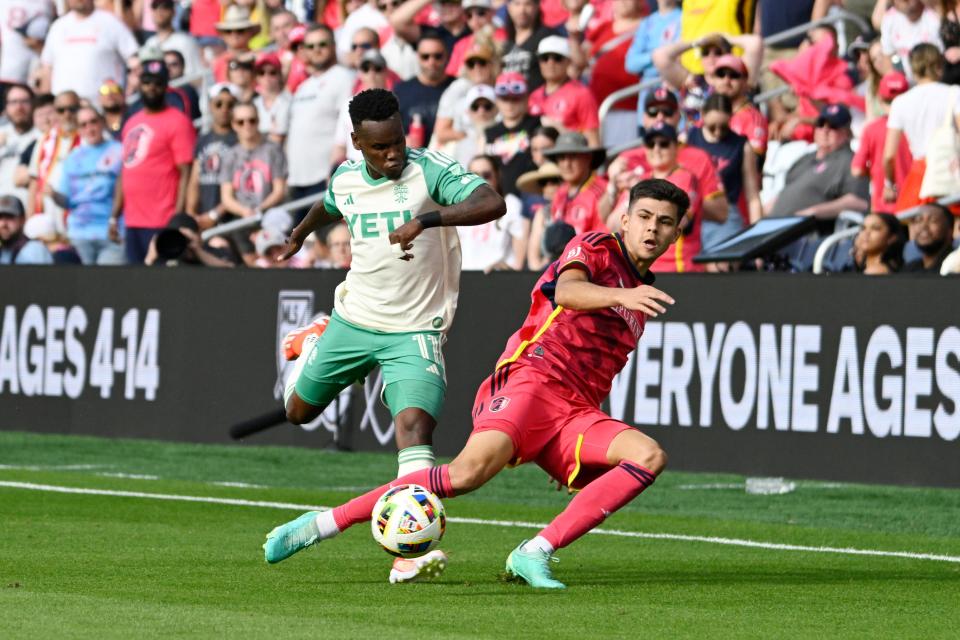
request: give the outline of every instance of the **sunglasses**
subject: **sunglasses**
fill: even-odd
[[[489,10],[484,8],[470,8],[465,11],[467,18],[479,17],[481,18],[485,17],[489,14]]]
[[[103,96],[114,94],[121,94],[122,92],[119,86],[115,84],[103,84],[99,89],[99,94]]]
[[[216,108],[220,109],[221,108],[225,108],[232,109],[236,104],[236,102],[231,100],[217,100],[212,102],[212,105]]]
[[[302,45],[304,49],[310,50],[326,48],[332,44],[328,41],[320,41],[322,42],[310,43],[305,43]]]
[[[728,78],[736,80],[743,79],[744,75],[732,69],[723,68],[716,71],[715,74],[717,78]]]
[[[497,84],[495,87],[495,93],[497,97],[505,98],[522,96],[527,93],[525,84],[518,82],[510,82],[508,83]]]
[[[538,56],[539,62],[554,62],[559,63],[566,62],[567,58],[558,54],[548,53]]]
[[[77,113],[81,107],[78,105],[72,105],[70,106],[56,106],[55,109],[57,113],[62,114],[69,112],[70,113]]]
[[[419,56],[420,60],[425,61],[432,59],[437,61],[441,61],[445,57],[445,53],[420,53]]]
[[[665,149],[663,150],[669,149],[677,143],[663,138],[657,138],[653,139],[649,139],[644,142],[644,146],[648,149]]]
[[[247,119],[234,119],[232,123],[236,126],[254,125],[258,124],[258,118],[249,118]]]
[[[223,29],[218,31],[223,34],[226,35],[233,35],[244,34],[248,31],[245,29]]]
[[[360,66],[360,71],[364,73],[375,72],[382,72],[386,69],[384,67],[377,65],[373,63],[368,62],[364,63]]]
[[[704,58],[715,57],[719,57],[726,54],[723,50],[718,47],[710,47],[701,50],[701,57]]]
[[[465,64],[468,69],[473,69],[476,67],[486,68],[489,64],[487,60],[479,58],[471,58],[473,59],[466,60]]]
[[[377,8],[382,12],[386,12],[390,8],[396,8],[400,6],[403,2],[403,0],[394,0],[384,3],[378,3]]]
[[[258,76],[279,76],[279,70],[275,68],[271,67],[262,67],[256,71]]]
[[[646,115],[651,118],[655,118],[662,114],[666,118],[671,118],[676,115],[677,111],[674,109],[667,107],[650,107],[646,109]]]
[[[375,45],[369,42],[362,43],[355,43],[351,44],[351,50],[355,51],[361,49],[365,51],[373,49]]]
[[[714,136],[719,138],[723,138],[729,133],[730,129],[729,125],[704,125],[704,130]]]
[[[89,120],[79,121],[77,125],[81,128],[96,124],[99,124],[99,120],[95,119],[87,119]]]
[[[494,110],[495,106],[491,103],[485,100],[479,100],[470,105],[470,110],[474,112],[480,111],[484,111],[489,112]]]
[[[556,178],[546,178],[538,180],[539,186],[543,187],[553,185],[557,185],[562,184],[562,179],[558,177]]]

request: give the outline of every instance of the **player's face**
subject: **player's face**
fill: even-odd
[[[371,173],[375,173],[393,180],[398,180],[403,171],[405,160],[406,143],[400,114],[398,113],[385,121],[364,121],[351,135],[354,147],[361,152]]]
[[[680,227],[676,207],[673,203],[647,198],[639,198],[622,217],[622,235],[628,252],[633,260],[652,263],[658,257],[680,236]]]

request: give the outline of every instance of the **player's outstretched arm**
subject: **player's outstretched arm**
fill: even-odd
[[[574,310],[587,311],[620,306],[633,310],[638,310],[650,317],[656,317],[666,312],[666,305],[674,305],[674,300],[667,294],[651,286],[643,285],[633,288],[607,287],[594,284],[589,281],[586,272],[579,269],[569,269],[560,274],[555,293],[555,302],[563,307]]]
[[[442,208],[438,210],[420,214],[402,225],[389,235],[390,244],[399,244],[404,256],[400,259],[408,260],[414,257],[408,252],[412,247],[412,241],[427,228],[443,226],[471,226],[484,224],[502,217],[506,212],[505,200],[488,185],[481,185],[462,201]]]
[[[323,200],[314,203],[301,223],[291,231],[284,253],[277,260],[284,261],[296,254],[301,248],[306,238],[314,231],[332,223],[339,221],[341,218],[331,215],[324,206]]]

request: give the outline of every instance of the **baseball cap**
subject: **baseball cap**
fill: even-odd
[[[290,31],[288,35],[288,39],[291,44],[296,43],[302,43],[305,39],[307,31],[306,26],[301,24],[296,24]]]
[[[503,72],[497,78],[495,84],[495,95],[499,97],[510,96],[521,96],[526,94],[528,90],[528,86],[526,80],[522,74],[518,72]]]
[[[241,89],[232,83],[225,82],[221,82],[213,85],[208,92],[208,96],[211,100],[217,98],[222,92],[226,91],[237,100],[242,99],[242,93]]]
[[[821,110],[816,122],[817,127],[827,124],[836,129],[849,127],[852,119],[850,111],[843,105],[827,105]]]
[[[462,5],[461,5],[463,9],[474,8],[481,8],[488,9],[492,10],[493,6],[491,0],[463,0]]]
[[[278,68],[283,68],[279,56],[272,52],[262,52],[257,57],[255,63],[255,68],[259,68],[265,66],[270,66]]]
[[[537,57],[547,54],[556,54],[564,57],[570,59],[570,52],[568,40],[561,36],[554,36],[545,37],[540,43],[537,49]]]
[[[747,67],[741,58],[732,54],[725,54],[717,59],[715,66],[715,69],[725,68],[734,70],[744,76],[748,75]]]
[[[679,103],[676,94],[664,85],[663,85],[648,93],[644,102],[644,109],[657,105],[664,106],[668,106],[674,109],[678,109]]]
[[[644,138],[647,139],[659,137],[672,141],[677,141],[678,135],[676,128],[665,122],[659,122],[645,129],[644,134]]]
[[[371,49],[364,52],[363,56],[361,57],[360,66],[362,67],[364,63],[369,63],[381,69],[386,69],[388,65],[385,59],[379,50]]]
[[[466,105],[471,105],[476,101],[480,99],[485,99],[492,103],[495,102],[496,97],[496,93],[493,87],[483,84],[475,85],[469,89],[466,95]]]
[[[904,74],[897,72],[891,72],[884,75],[879,83],[878,94],[883,100],[890,101],[909,90],[909,82]]]
[[[25,213],[23,205],[19,198],[13,195],[2,195],[0,198],[0,215],[6,214],[21,217],[25,216]]]
[[[284,246],[286,242],[285,234],[281,231],[275,228],[265,227],[257,234],[255,242],[255,247],[258,254],[265,255],[270,248],[276,246]]]
[[[230,59],[228,63],[228,70],[242,69],[253,70],[255,65],[255,58],[253,54],[241,54]]]
[[[166,65],[163,60],[155,59],[145,61],[143,64],[141,76],[141,80],[145,80],[149,78],[157,79],[164,83],[168,82],[169,78],[169,73]]]

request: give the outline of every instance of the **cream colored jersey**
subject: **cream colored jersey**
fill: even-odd
[[[468,172],[455,160],[441,153],[424,149],[407,149],[405,168],[398,180],[371,178],[363,160],[342,163],[330,180],[324,201],[325,208],[331,215],[344,217],[351,234],[352,262],[345,281],[336,288],[334,308],[343,319],[358,326],[388,332],[434,331],[447,332],[456,311],[461,265],[460,245],[456,227],[428,228],[413,241],[413,260],[403,261],[389,244],[389,233],[419,214],[463,201],[485,181],[475,174]]]

